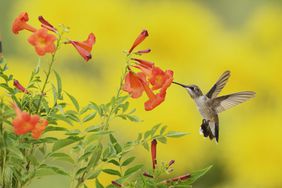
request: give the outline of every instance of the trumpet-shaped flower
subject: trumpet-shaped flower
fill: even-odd
[[[125,78],[125,82],[123,86],[123,90],[129,93],[132,98],[136,98],[141,97],[144,90],[149,99],[144,103],[145,109],[148,111],[153,109],[163,102],[165,99],[167,89],[171,84],[173,80],[173,71],[169,70],[164,71],[160,68],[155,66],[153,62],[135,58],[129,59],[134,62],[129,64],[129,72]],[[131,52],[133,51],[135,47],[141,43],[148,35],[148,32],[144,29],[134,42],[132,46],[129,51],[130,57],[132,56]],[[152,50],[148,49],[146,50],[137,51],[137,52],[133,54],[137,55],[141,55],[145,53],[148,53]],[[139,69],[141,72],[134,73],[131,68],[131,67]]]
[[[27,134],[25,133],[32,132],[32,136],[34,139],[38,139],[41,135],[45,128],[48,124],[47,120],[43,119],[42,119],[37,115],[30,115],[29,113],[21,111],[16,105],[13,105],[13,107],[16,113],[16,117],[15,118],[12,122],[12,126],[13,124],[15,134],[20,135]]]
[[[153,141],[152,139],[151,146],[151,153],[152,163],[153,171],[156,167],[157,163],[156,154],[157,156],[157,141],[155,138]]]
[[[38,55],[41,56],[45,55],[47,53],[51,53],[55,52],[56,48],[54,42],[56,41],[56,37],[53,35],[48,33],[48,30],[44,28],[43,28],[36,31],[29,37],[28,42],[32,45],[33,45]]]
[[[141,80],[141,76],[136,76],[133,78],[131,78],[134,73],[131,72],[126,76],[123,90],[128,92],[129,93],[130,93],[132,98],[137,98],[141,96],[144,90],[147,96],[148,96],[149,100],[145,102],[144,107],[145,105],[145,110],[149,111],[153,109],[163,102],[165,100],[166,92],[167,89],[171,84],[173,80],[173,71],[169,70],[163,71],[163,70],[159,68],[154,66],[154,64],[146,61],[140,60],[138,65],[133,67],[135,67],[141,70],[141,72],[135,73],[135,75],[142,75],[142,79]],[[132,83],[134,83],[135,88],[131,87],[128,87],[130,82],[129,81],[130,79]],[[153,90],[159,90],[159,92],[154,94]],[[129,89],[127,88],[131,88],[131,90]]]
[[[130,53],[134,50],[135,46],[136,47],[145,40],[145,38],[149,36],[148,31],[147,30],[143,30],[140,34],[136,39],[132,45],[129,51],[127,52]]]
[[[57,33],[57,29],[51,24],[46,20],[42,17],[44,16],[39,16],[38,19],[41,23],[41,27],[48,29],[50,31]]]
[[[141,67],[148,69],[149,69],[153,68],[154,64],[154,63],[144,60],[135,58],[132,58],[132,60],[136,61],[138,66]]]
[[[87,39],[87,40],[81,42],[77,41],[69,40],[69,41],[65,43],[68,44],[72,44],[83,58],[86,60],[84,61],[88,61],[92,58],[91,54],[92,48],[96,41],[96,38],[94,34],[92,33],[90,33]]]
[[[28,30],[35,33],[36,29],[32,27],[32,26],[27,23],[29,19],[28,14],[26,12],[22,12],[14,21],[12,25],[12,30],[14,34],[18,34],[20,32],[18,31],[24,30]]]
[[[14,80],[13,85],[19,90],[27,94],[29,93],[27,89],[20,84],[18,80]]]
[[[145,84],[143,84],[144,89],[149,99],[149,100],[144,103],[145,109],[147,111],[149,111],[153,109],[162,103],[165,99],[165,97],[166,93],[162,93],[154,94],[152,90]]]
[[[151,88],[154,90],[161,89],[159,88],[165,87],[167,88],[172,83],[173,79],[173,72],[170,70],[168,70],[164,71],[157,67],[155,67],[152,69],[151,78],[150,76],[149,80],[153,87]]]
[[[137,98],[141,96],[144,90],[144,88],[142,82],[143,81],[145,81],[145,74],[141,72],[137,73],[134,73],[130,71],[126,76],[125,79],[125,84],[123,86],[123,90],[127,92],[131,95],[132,98]]]

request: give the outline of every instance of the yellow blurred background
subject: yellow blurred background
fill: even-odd
[[[171,1],[127,0],[109,0],[105,1],[87,0],[76,1],[64,0],[31,0],[27,1],[13,0],[0,0],[0,34],[2,35],[5,58],[8,63],[10,70],[23,85],[28,82],[30,72],[36,65],[38,58],[32,48],[27,42],[27,33],[23,32],[18,36],[13,35],[10,30],[12,21],[20,12],[25,11],[29,13],[31,25],[38,25],[37,16],[42,15],[54,25],[61,23],[71,27],[71,31],[69,35],[72,39],[85,40],[89,32],[94,32],[98,40],[94,48],[93,59],[85,64],[82,59],[70,45],[61,49],[55,67],[61,73],[64,89],[80,99],[81,104],[86,104],[90,100],[100,103],[108,102],[116,90],[124,62],[123,50],[127,50],[141,30],[145,28],[149,31],[149,37],[138,49],[152,48],[152,53],[142,57],[153,62],[165,69],[172,69],[175,73],[175,81],[190,84],[194,83],[200,86],[204,92],[208,91],[221,74],[226,70],[230,70],[232,75],[222,94],[226,94],[243,90],[251,90],[256,91],[257,97],[246,103],[220,114],[220,136],[218,144],[202,137],[199,133],[201,118],[193,102],[183,88],[173,85],[169,88],[165,103],[150,112],[144,112],[143,102],[147,99],[131,100],[131,107],[137,108],[137,114],[144,122],[136,124],[118,120],[112,125],[121,139],[125,141],[136,138],[138,132],[146,130],[159,122],[166,124],[170,130],[186,131],[192,134],[179,139],[171,139],[166,145],[158,144],[158,159],[163,161],[176,160],[175,169],[175,175],[203,168],[213,164],[214,166],[207,175],[199,180],[194,187],[210,187],[214,188],[223,187],[274,188],[282,187],[281,171],[282,167],[282,126],[280,122],[282,115],[281,97],[282,91],[281,79],[282,45],[282,1],[268,0],[234,0],[201,0],[195,1],[175,0]],[[66,187],[66,179],[55,177],[46,177],[33,183],[32,187],[46,187],[61,188]],[[150,167],[150,154],[140,147],[135,151],[139,161],[146,161],[147,166]],[[45,57],[41,59],[43,68],[47,63],[49,58]],[[107,178],[102,181],[107,183]]]

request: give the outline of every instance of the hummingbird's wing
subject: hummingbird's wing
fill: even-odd
[[[251,98],[255,97],[255,92],[249,91],[242,91],[244,92],[240,92],[228,95],[222,96],[212,99],[212,105],[217,113],[219,113],[231,108],[237,105],[246,101]]]
[[[224,87],[226,84],[230,76],[230,71],[225,71],[220,77],[218,80],[209,91],[206,95],[208,98],[212,99],[216,97]]]

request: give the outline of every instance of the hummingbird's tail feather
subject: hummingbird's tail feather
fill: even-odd
[[[209,127],[209,122],[204,119],[203,118],[202,123],[200,128],[200,132],[204,137],[208,137],[211,133],[211,131]]]
[[[200,133],[202,133],[204,137],[209,137],[211,141],[214,137],[215,138],[217,143],[219,139],[219,124],[218,117],[216,117],[214,121],[207,120],[203,119],[202,122],[200,129]]]

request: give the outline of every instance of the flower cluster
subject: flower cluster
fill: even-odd
[[[28,38],[28,42],[34,47],[36,52],[39,56],[43,56],[47,53],[54,53],[59,45],[55,46],[55,41],[57,41],[59,37],[61,39],[61,35],[56,28],[41,16],[38,17],[38,19],[41,23],[41,28],[37,29],[32,26],[28,24],[29,18],[28,14],[25,12],[23,12],[15,19],[12,25],[12,30],[14,34],[18,34],[20,31],[25,30],[32,32],[32,35]],[[92,48],[96,40],[96,39],[93,33],[90,33],[86,41],[78,42],[80,41],[68,40],[64,43],[67,44],[72,44],[83,58],[87,61],[88,61],[92,58],[91,54]],[[48,33],[53,31],[53,34]]]
[[[137,98],[141,97],[144,90],[148,97],[148,101],[146,101],[144,105],[146,110],[148,111],[153,109],[160,104],[165,100],[166,92],[167,89],[171,84],[173,80],[173,71],[169,70],[165,71],[158,67],[154,63],[144,60],[135,58],[131,58],[132,55],[141,55],[145,53],[149,53],[151,51],[150,49],[142,50],[136,52],[132,52],[140,43],[144,41],[145,38],[149,36],[147,31],[145,30],[141,32],[141,33],[134,42],[132,46],[128,52],[128,56],[130,57],[130,62],[128,68],[129,71],[125,78],[125,82],[123,88],[123,90],[129,93],[132,98]],[[141,72],[134,72],[133,69],[134,68]]]
[[[13,105],[13,107],[16,113],[16,117],[12,122],[13,128],[14,126],[14,132],[18,135],[22,135],[31,132],[31,134],[34,139],[38,139],[41,135],[45,129],[48,124],[48,121],[44,119],[42,119],[37,115],[30,115],[29,113],[21,111],[16,105]]]
[[[32,26],[27,23],[29,21],[29,17],[27,13],[25,12],[23,12],[15,19],[12,26],[12,30],[14,34],[18,34],[19,32],[23,30],[27,30],[32,32],[32,35],[28,38],[28,42],[33,46],[34,46],[35,50],[36,51],[38,55],[42,56],[46,54],[47,53],[52,53],[55,51],[56,47],[54,43],[56,40],[56,36],[52,35],[54,34],[49,34],[47,29],[43,27],[39,29],[36,29]]]

